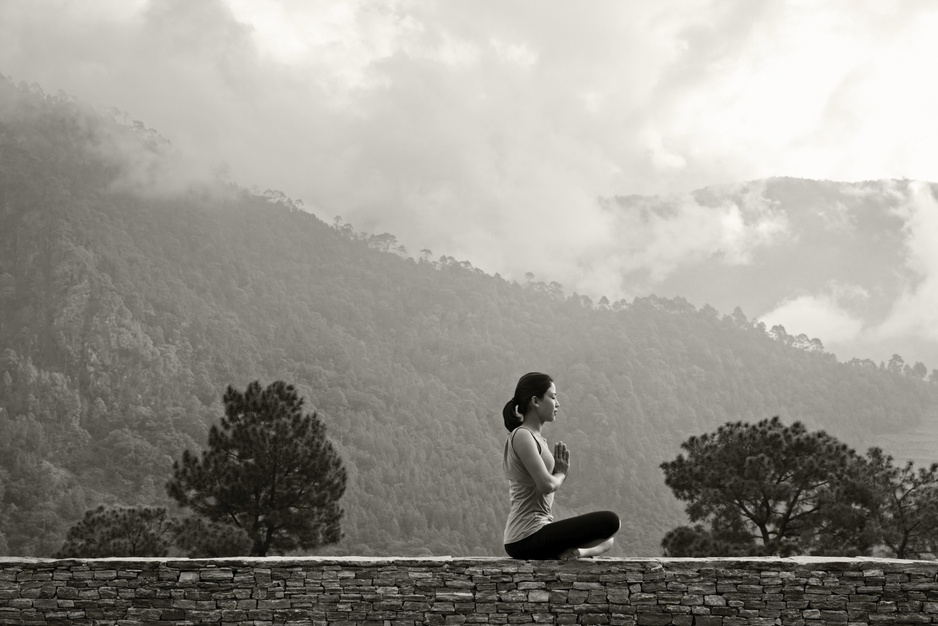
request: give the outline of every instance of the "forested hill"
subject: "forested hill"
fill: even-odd
[[[349,470],[344,540],[330,552],[367,555],[499,555],[508,493],[500,466],[505,431],[499,414],[519,375],[531,370],[549,371],[557,381],[563,411],[546,436],[566,441],[573,451],[573,471],[556,501],[560,516],[602,507],[618,511],[625,523],[614,555],[656,555],[664,532],[682,520],[681,509],[664,485],[659,463],[675,458],[680,441],[730,420],[759,420],[774,415],[820,427],[860,449],[880,432],[915,428],[938,399],[938,386],[867,363],[840,364],[815,341],[767,331],[738,311],[730,316],[674,298],[608,303],[564,295],[558,284],[515,284],[448,257],[412,259],[396,248],[392,236],[363,236],[346,226],[326,224],[276,193],[255,193],[220,181],[176,185],[173,147],[143,125],[96,112],[79,103],[0,79],[0,553],[45,556],[60,548],[67,527],[98,503],[169,504],[163,486],[183,450],[204,445],[208,426],[222,416],[221,395],[229,383],[242,390],[251,380],[292,382],[321,414]]]

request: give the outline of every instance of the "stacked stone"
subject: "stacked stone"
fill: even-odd
[[[0,625],[181,624],[321,624],[387,626],[470,624],[607,624],[613,626],[722,626],[912,624],[938,623],[938,563],[865,559],[612,559],[530,562],[501,559],[387,559],[333,558],[162,560],[156,559],[46,560],[0,558]]]

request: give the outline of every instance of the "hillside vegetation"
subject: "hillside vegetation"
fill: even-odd
[[[729,315],[679,299],[644,298],[610,303],[564,293],[560,285],[509,282],[449,257],[410,259],[390,235],[365,236],[340,223],[328,225],[278,193],[258,193],[220,180],[170,186],[173,147],[152,131],[40,89],[0,80],[0,554],[46,556],[59,549],[68,527],[98,503],[170,505],[165,489],[173,460],[205,443],[208,426],[221,417],[225,386],[280,379],[292,383],[320,413],[348,471],[343,540],[331,553],[373,555],[498,555],[508,491],[500,466],[505,432],[499,413],[521,373],[545,370],[556,379],[563,411],[546,436],[566,441],[573,452],[573,471],[556,501],[560,516],[608,507],[624,518],[614,555],[657,555],[662,535],[684,517],[665,485],[658,464],[677,455],[680,441],[730,420],[755,421],[775,415],[826,430],[854,447],[866,446],[883,433],[917,429],[938,401],[938,385],[870,363],[841,364],[816,341],[767,330],[738,311]]]

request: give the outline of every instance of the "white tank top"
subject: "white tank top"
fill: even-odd
[[[541,494],[538,490],[536,484],[512,446],[512,438],[520,431],[527,431],[518,436],[533,436],[538,445],[539,452],[546,466],[548,473],[552,473],[554,466],[554,459],[544,438],[523,427],[517,427],[507,438],[505,446],[503,467],[509,482],[509,492],[511,506],[504,533],[504,543],[509,544],[520,540],[532,534],[545,525],[553,521],[551,510],[554,494]]]

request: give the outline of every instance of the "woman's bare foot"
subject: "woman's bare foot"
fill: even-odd
[[[565,559],[588,558],[600,555],[606,552],[612,548],[614,544],[614,538],[610,538],[594,543],[567,550],[560,554],[558,558]]]

